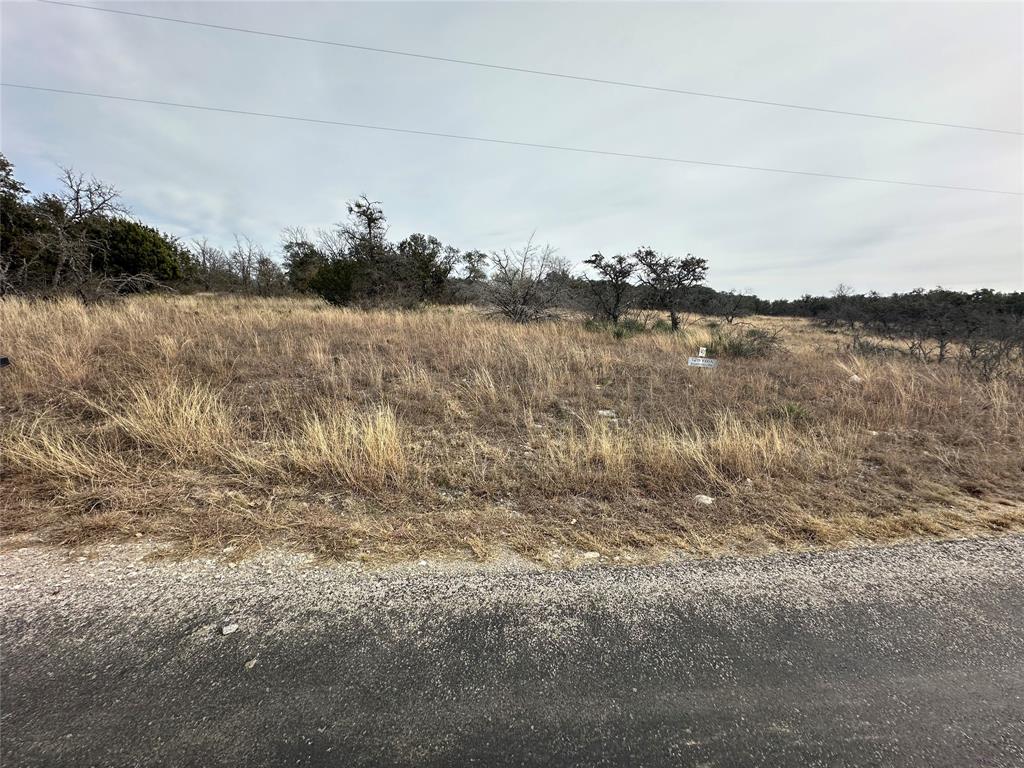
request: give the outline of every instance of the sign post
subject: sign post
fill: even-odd
[[[707,357],[707,347],[700,347],[698,351],[698,357],[688,357],[688,366],[704,368],[715,368],[717,365],[717,360],[712,358]]]

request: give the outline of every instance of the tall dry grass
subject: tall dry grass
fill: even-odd
[[[955,368],[901,359],[852,357],[841,349],[842,340],[800,320],[756,319],[754,324],[783,329],[783,350],[765,359],[723,359],[715,371],[688,368],[686,357],[713,340],[714,328],[699,322],[678,334],[646,333],[622,340],[575,322],[514,326],[463,308],[402,312],[335,309],[312,300],[150,296],[88,308],[74,301],[0,301],[0,351],[15,363],[0,372],[3,530],[66,543],[144,533],[197,548],[289,541],[329,556],[415,556],[427,551],[470,551],[481,556],[501,547],[540,557],[562,547],[615,551],[666,547],[726,551],[1019,528],[1024,520],[1024,376],[985,382]],[[695,493],[715,497],[711,507],[694,504]]]

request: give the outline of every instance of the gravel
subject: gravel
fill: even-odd
[[[732,609],[737,603],[772,604],[799,610],[821,610],[833,605],[883,600],[892,605],[907,603],[943,606],[944,588],[960,581],[980,589],[1006,582],[1007,572],[1024,572],[1024,535],[743,558],[701,559],[681,556],[656,566],[618,565],[588,552],[585,566],[553,571],[511,557],[489,563],[425,561],[377,569],[348,563],[322,563],[307,555],[271,549],[239,562],[210,558],[181,560],[155,559],[153,544],[100,545],[83,554],[33,546],[9,550],[0,555],[0,596],[7,611],[31,620],[53,617],[85,627],[99,614],[127,615],[140,622],[173,625],[183,616],[210,615],[209,633],[228,634],[244,623],[248,631],[287,631],[286,625],[269,623],[268,616],[302,616],[305,628],[315,632],[317,624],[337,613],[356,613],[372,605],[398,634],[413,628],[428,615],[445,620],[512,603],[523,613],[522,632],[538,632],[551,638],[573,627],[559,625],[558,617],[571,615],[573,606],[592,602],[622,621],[636,621],[668,602],[708,614]],[[32,639],[23,636],[4,639],[8,648]]]

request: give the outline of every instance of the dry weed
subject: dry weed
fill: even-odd
[[[955,369],[907,359],[856,357],[838,351],[835,339],[805,321],[755,318],[751,325],[784,332],[784,351],[766,359],[723,359],[715,371],[688,368],[685,358],[712,339],[713,331],[699,320],[678,334],[651,333],[620,339],[572,321],[518,327],[465,308],[405,312],[334,309],[313,300],[149,296],[87,308],[74,301],[34,302],[13,298],[0,302],[0,350],[14,361],[0,375],[4,531],[67,543],[147,534],[193,549],[289,542],[328,557],[415,557],[427,552],[464,552],[481,558],[501,547],[545,560],[562,548],[651,552],[678,547],[701,553],[980,533],[1024,527],[1024,375],[986,382]],[[694,505],[695,493],[715,497],[713,506]]]

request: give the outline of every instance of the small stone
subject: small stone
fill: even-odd
[[[569,522],[570,525],[575,525],[577,524],[577,520],[576,518],[572,518]]]
[[[233,623],[222,626],[221,631],[222,635],[228,635],[236,632],[239,628],[238,624]]]
[[[863,378],[856,374],[852,374],[849,378],[848,381],[853,384],[858,384],[863,383]]]
[[[428,564],[426,560],[420,560],[419,563],[420,566],[427,566]]]
[[[613,410],[601,409],[597,411],[597,415],[604,418],[614,419],[617,418],[617,413]]]
[[[600,553],[596,551],[588,551],[583,554],[584,559],[595,559],[600,557]]]
[[[694,502],[699,505],[709,506],[713,504],[714,498],[703,494],[699,494],[694,496]]]
[[[140,538],[144,535],[140,532],[136,532],[135,535],[136,538]]]
[[[250,670],[254,667],[257,662],[256,657],[244,663],[245,669]]]

